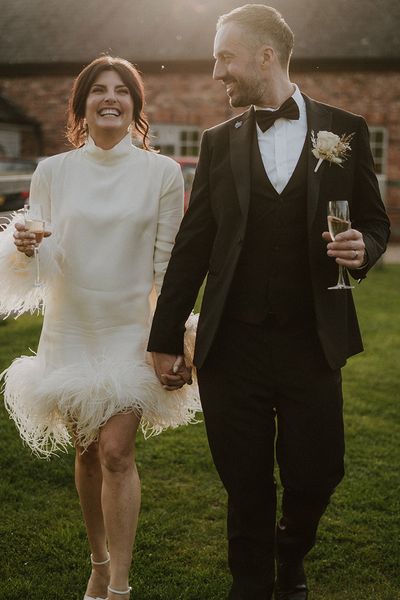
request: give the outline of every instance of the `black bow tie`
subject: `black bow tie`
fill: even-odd
[[[292,96],[282,104],[280,108],[274,111],[266,110],[256,110],[255,115],[257,123],[261,130],[264,132],[273,125],[274,122],[279,118],[284,118],[294,120],[298,120],[300,115],[298,106]]]

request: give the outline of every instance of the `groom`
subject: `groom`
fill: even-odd
[[[195,359],[208,438],[215,465],[228,494],[229,565],[234,580],[228,597],[232,600],[270,600],[274,591],[279,600],[304,600],[309,596],[302,560],[314,545],[318,523],[344,473],[341,371],[348,357],[363,350],[351,291],[327,289],[337,281],[338,265],[346,267],[353,278],[361,281],[386,248],[389,226],[374,173],[365,120],[359,116],[310,100],[289,79],[288,68],[293,46],[293,33],[276,9],[263,5],[244,5],[219,18],[214,48],[214,78],[224,84],[232,107],[251,106],[244,114],[204,132],[190,204],[178,235],[155,314],[148,349],[153,352],[156,372],[164,385],[171,389],[181,386],[190,377],[182,359],[184,326],[205,276],[207,280],[198,327]],[[331,200],[348,200],[352,227],[332,242],[327,231],[327,205]],[[319,145],[314,156],[312,141],[321,131],[352,137],[347,153],[330,134],[340,166]],[[283,488],[282,515],[276,525],[276,499],[274,473],[275,452]]]

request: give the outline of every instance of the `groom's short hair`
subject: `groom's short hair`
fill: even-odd
[[[285,68],[287,67],[293,50],[294,40],[294,34],[280,13],[272,7],[261,4],[246,4],[220,16],[217,22],[217,30],[227,23],[235,23],[241,27],[249,36],[247,43],[255,49],[263,44],[268,44],[276,51],[280,64]]]

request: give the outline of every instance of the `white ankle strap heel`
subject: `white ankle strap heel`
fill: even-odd
[[[90,556],[91,564],[95,566],[108,564],[110,561],[110,557],[108,553],[108,557],[106,560],[102,561],[97,561],[93,560],[93,555],[91,554]],[[106,598],[94,597],[90,597],[92,596],[85,595],[83,599],[84,600],[107,600]]]
[[[113,588],[110,586],[108,586],[108,591],[113,593],[117,595],[123,595],[130,594],[130,593],[132,589],[130,585],[127,590],[123,591],[117,590]]]

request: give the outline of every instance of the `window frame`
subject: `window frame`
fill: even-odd
[[[201,135],[201,129],[195,125],[167,123],[154,123],[151,125],[150,132],[152,145],[162,153],[169,156],[182,157],[196,157],[199,155]]]
[[[388,161],[389,139],[388,130],[385,126],[373,125],[369,126],[370,142],[370,146],[373,158],[374,159],[375,171],[378,181],[382,199],[385,200],[386,193],[387,175]],[[382,140],[378,141],[374,138],[378,133],[382,134]],[[381,156],[377,156],[376,149],[381,147]]]

